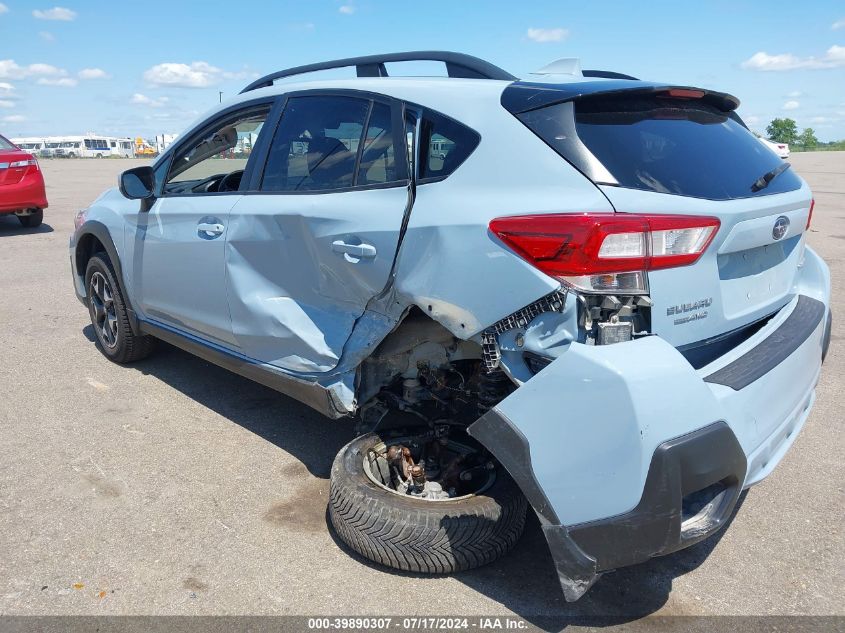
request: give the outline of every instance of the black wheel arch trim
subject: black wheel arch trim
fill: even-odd
[[[545,493],[537,480],[532,468],[529,443],[520,430],[505,416],[492,408],[467,428],[468,434],[485,446],[508,472],[519,487],[538,516],[552,556],[565,599],[570,602],[578,600],[599,578],[595,559],[584,552],[570,536],[567,527],[562,525]]]
[[[505,415],[493,408],[468,427],[467,432],[486,447],[508,472],[523,492],[538,516],[554,563],[565,599],[570,602],[577,600],[596,582],[603,572],[640,562],[687,547],[711,535],[727,523],[739,498],[747,469],[746,456],[733,432],[725,422],[720,421],[660,444],[653,453],[641,498],[637,505],[626,513],[586,523],[568,526],[562,524],[533,471],[528,440]],[[717,483],[724,485],[724,490],[707,511],[690,526],[682,529],[684,496]]]
[[[120,259],[108,228],[101,222],[94,220],[89,220],[83,224],[74,236],[74,254],[77,274],[84,278],[87,262],[95,252],[87,252],[83,247],[85,237],[89,235],[97,239],[104,249],[116,274],[133,334],[137,335],[141,334],[140,324],[128,293]]]

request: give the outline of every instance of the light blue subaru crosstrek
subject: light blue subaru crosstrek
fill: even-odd
[[[119,183],[79,213],[70,249],[74,287],[89,311],[101,352],[117,363],[140,361],[160,338],[306,403],[330,418],[354,420],[357,437],[337,455],[332,469],[329,517],[341,540],[370,560],[407,571],[445,573],[489,563],[515,545],[530,506],[539,518],[567,600],[579,598],[603,572],[678,550],[709,536],[726,523],[742,490],[764,479],[783,458],[807,419],[831,333],[829,268],[805,242],[814,204],[807,184],[749,131],[736,113],[737,98],[711,90],[642,81],[613,72],[581,70],[576,60],[559,60],[525,81],[470,55],[428,51],[352,58],[268,74],[196,122],[151,165],[127,170]],[[417,60],[444,61],[447,78],[389,78],[387,64]],[[354,66],[356,78],[301,81],[300,74]]]

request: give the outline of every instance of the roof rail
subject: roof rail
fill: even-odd
[[[638,80],[638,78],[625,74],[612,71],[594,70],[583,70],[581,74],[585,77],[631,80]]]
[[[355,57],[300,66],[278,71],[257,79],[242,90],[241,94],[255,89],[272,86],[275,80],[296,75],[325,70],[356,66],[357,77],[388,77],[384,64],[390,62],[425,61],[439,61],[445,63],[448,76],[454,78],[468,78],[512,81],[518,79],[504,70],[486,61],[466,54],[443,51],[414,51]]]

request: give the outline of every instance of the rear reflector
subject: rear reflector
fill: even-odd
[[[697,216],[597,213],[517,216],[498,218],[491,221],[490,230],[517,253],[543,272],[581,288],[602,292],[621,291],[620,284],[629,290],[645,288],[645,271],[692,265],[709,246],[720,225],[718,218]],[[608,275],[614,273],[631,273],[627,275]]]

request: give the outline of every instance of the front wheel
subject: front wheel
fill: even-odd
[[[528,502],[508,474],[468,438],[457,440],[414,436],[390,437],[372,433],[354,439],[338,453],[331,471],[329,515],[336,532],[347,545],[366,558],[386,566],[406,571],[441,574],[475,568],[493,561],[512,548],[523,532]],[[428,482],[415,487],[415,470],[422,461],[429,475]]]
[[[43,221],[43,209],[38,209],[27,215],[21,215],[17,216],[19,221],[23,227],[30,228],[35,228],[41,225]]]
[[[136,335],[131,328],[124,298],[111,264],[105,256],[99,254],[91,257],[87,265],[85,278],[88,307],[92,325],[102,352],[111,360],[118,363],[127,363],[143,359],[151,353],[155,341],[151,336]]]

